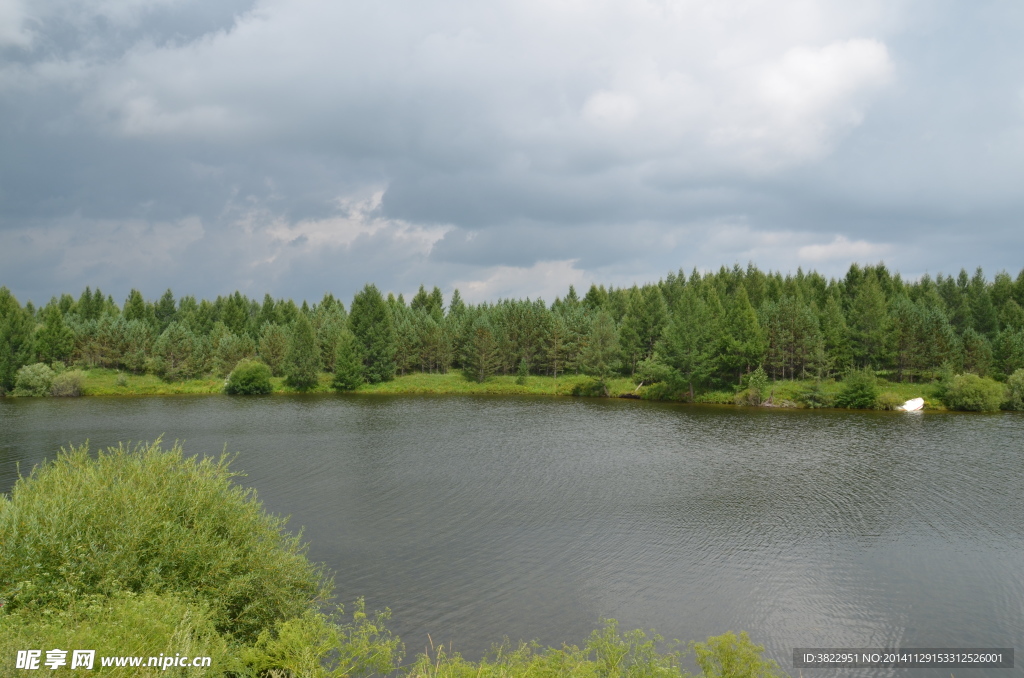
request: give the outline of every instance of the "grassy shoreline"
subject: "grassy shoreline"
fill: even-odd
[[[573,396],[585,393],[592,380],[584,375],[560,376],[556,381],[549,377],[529,376],[520,384],[515,376],[496,376],[482,383],[466,380],[461,373],[429,374],[419,372],[396,377],[391,381],[360,386],[354,393],[393,395],[508,395]],[[150,374],[136,375],[109,369],[98,368],[84,370],[82,396],[210,395],[223,393],[225,380],[214,377],[168,382]],[[898,383],[879,380],[879,391],[890,394],[901,402],[915,397],[924,397],[927,409],[946,409],[935,396],[937,385],[932,383]],[[770,406],[789,408],[803,408],[802,395],[816,384],[813,380],[785,380],[772,382],[769,388]],[[609,381],[609,395],[618,398],[652,398],[647,386],[638,386],[638,382],[626,377],[619,377]],[[694,402],[701,404],[736,405],[736,393],[731,390],[697,392]],[[322,373],[317,387],[304,393],[333,393],[331,374]],[[294,394],[300,392],[286,385],[284,377],[273,377],[273,394]],[[843,386],[834,380],[825,380],[818,383],[822,392],[834,398]],[[680,401],[684,398],[669,398],[668,401]]]

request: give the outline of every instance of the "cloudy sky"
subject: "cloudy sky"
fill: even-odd
[[[155,298],[165,289],[207,297],[229,292],[316,299],[328,290],[347,300],[365,281],[407,295],[424,282],[475,300],[541,295],[550,301],[569,287],[655,281],[670,270],[745,265],[795,272],[798,266],[840,276],[851,262],[884,262],[909,277],[983,266],[988,274],[1024,267],[1024,4],[1018,1],[842,0],[127,0],[0,0],[0,281],[24,301],[98,285],[121,301],[132,286]]]

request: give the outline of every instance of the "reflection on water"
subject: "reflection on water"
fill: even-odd
[[[312,558],[326,562],[336,575],[340,600],[365,594],[369,606],[393,608],[394,628],[415,652],[432,636],[476,657],[501,636],[578,643],[606,616],[628,627],[653,627],[669,638],[698,639],[730,629],[745,629],[788,669],[793,647],[923,647],[984,646],[1024,647],[1024,416],[772,411],[615,401],[481,397],[276,396],[268,398],[187,397],[0,400],[0,490],[8,491],[19,463],[23,472],[62,445],[90,440],[94,448],[121,440],[182,439],[190,453],[238,452],[236,466],[271,511],[292,515],[292,527],[304,527]],[[860,675],[898,675],[865,669]]]

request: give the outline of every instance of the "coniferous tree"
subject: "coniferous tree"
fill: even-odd
[[[263,303],[261,305],[256,321],[260,328],[265,327],[268,323],[280,325],[284,322],[274,300],[268,292],[264,297]]]
[[[29,314],[19,303],[6,287],[0,287],[0,393],[14,389],[17,372],[20,368],[32,362],[33,352],[33,331],[34,323]]]
[[[298,390],[309,390],[318,384],[320,368],[320,354],[312,326],[306,314],[300,313],[293,324],[289,346],[285,361],[285,371],[288,385]]]
[[[245,359],[256,357],[256,343],[246,334],[238,335],[230,333],[220,338],[216,351],[213,357],[214,369],[219,376],[228,376],[239,362]]]
[[[341,333],[345,330],[347,322],[344,306],[332,297],[328,302],[325,296],[325,301],[320,304],[313,315],[313,322],[321,357],[321,364],[324,371],[334,372],[337,344],[340,339]]]
[[[169,381],[186,379],[196,375],[196,364],[197,338],[185,325],[173,321],[156,340],[153,345],[152,369],[156,374]]]
[[[267,323],[262,327],[258,347],[259,358],[270,368],[273,376],[283,376],[286,356],[289,344],[289,335],[286,329],[274,323]]]
[[[992,300],[988,286],[983,275],[982,269],[979,267],[969,283],[967,295],[971,314],[972,326],[978,333],[990,340],[994,338],[998,328],[998,315]]]
[[[873,274],[868,273],[861,282],[854,298],[851,313],[851,326],[855,359],[861,367],[873,366],[880,367],[884,362],[888,328],[888,311],[885,297],[881,286]]]
[[[838,299],[838,292],[827,296],[820,320],[825,353],[828,361],[824,368],[826,376],[845,372],[851,368],[853,362],[852,347],[849,328],[847,324],[841,303]]]
[[[602,310],[596,314],[582,357],[583,371],[588,375],[593,377],[606,396],[609,396],[608,382],[619,366],[620,346],[620,340],[615,322],[610,313]]]
[[[635,287],[630,291],[628,305],[619,330],[623,357],[629,368],[631,374],[635,374],[637,365],[641,362],[650,358],[667,322],[668,309],[659,287],[651,285],[640,289]]]
[[[655,364],[660,363],[670,369],[657,375],[666,380],[672,389],[676,390],[683,386],[688,388],[690,399],[694,398],[694,386],[706,383],[714,371],[716,359],[713,341],[715,330],[711,313],[694,285],[688,285],[681,298],[677,309],[669,321],[657,350]]]
[[[151,310],[147,305],[142,295],[138,290],[133,288],[130,292],[122,310],[122,316],[127,321],[132,321],[134,320],[148,322],[152,324],[155,317],[151,315]]]
[[[922,348],[922,314],[920,308],[913,302],[905,296],[900,295],[893,300],[890,316],[890,340],[897,373],[897,380],[901,382],[918,367]]]
[[[986,337],[972,328],[968,328],[961,337],[962,347],[962,363],[964,371],[973,373],[982,376],[987,376],[991,369],[993,358],[992,346]]]
[[[392,316],[387,304],[375,285],[367,284],[362,291],[356,294],[353,300],[349,317],[349,326],[358,343],[364,366],[364,377],[370,384],[393,379],[395,372],[394,354],[395,340]]]
[[[73,331],[68,327],[58,304],[51,301],[43,310],[43,324],[36,333],[35,345],[38,361],[45,363],[64,362],[68,361],[74,348],[75,338]]]
[[[249,316],[250,308],[247,300],[243,297],[239,291],[235,291],[233,294],[224,299],[220,319],[231,333],[239,336],[249,331]]]
[[[151,355],[151,351],[155,339],[152,327],[148,322],[139,319],[127,320],[122,316],[117,318],[111,325],[111,352],[117,366],[133,373],[140,374],[145,371],[147,358]]]
[[[557,379],[560,372],[564,371],[566,362],[566,339],[567,331],[566,324],[561,313],[552,311],[550,321],[546,326],[545,347],[546,366],[554,380],[555,388],[557,392]]]
[[[394,348],[393,359],[397,373],[403,376],[415,365],[420,354],[420,338],[418,334],[413,312],[403,304],[396,304],[391,307],[392,320],[394,331]]]
[[[1018,370],[1024,368],[1024,330],[1018,329],[1005,329],[999,333],[993,347],[993,358],[995,367],[1002,375],[1012,375]]]
[[[737,384],[742,383],[743,376],[762,363],[765,349],[764,336],[755,310],[750,303],[745,287],[738,285],[728,305],[725,316],[725,330],[722,335],[723,342],[720,348],[721,354],[721,367],[726,373],[736,376]]]
[[[363,375],[363,364],[354,335],[346,329],[342,331],[337,343],[335,361],[335,368],[333,386],[336,390],[347,391],[354,391],[364,382]]]
[[[177,320],[177,310],[174,296],[171,289],[167,289],[155,306],[154,311],[156,322],[156,331],[161,332],[173,321]]]
[[[464,372],[467,379],[482,383],[495,374],[500,368],[501,362],[498,343],[495,337],[493,328],[486,315],[480,314],[473,320],[469,339],[466,343],[466,352],[463,358]]]

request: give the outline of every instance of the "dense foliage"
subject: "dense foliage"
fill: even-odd
[[[233,483],[227,459],[186,458],[179,447],[163,451],[158,443],[130,451],[120,446],[93,455],[84,447],[64,451],[17,482],[9,497],[0,494],[0,643],[0,667],[8,667],[17,650],[28,648],[93,648],[100,655],[183,653],[213,657],[213,666],[202,676],[265,676],[274,669],[284,676],[331,676],[352,674],[354,668],[383,674],[393,669],[401,655],[400,644],[357,604],[350,622],[342,623],[338,615],[325,613],[332,586],[320,568],[308,562],[298,538],[283,532],[284,520],[266,514],[251,492]],[[129,675],[122,672],[97,670],[97,675]]]
[[[234,368],[228,378],[225,387],[225,393],[232,395],[253,395],[268,394],[272,391],[271,372],[268,366],[257,360],[243,359]]]
[[[21,396],[32,396],[36,397],[49,395],[55,376],[54,371],[44,363],[34,363],[20,368],[16,374],[15,385],[15,394]]]
[[[877,381],[873,372],[866,369],[852,371],[847,375],[842,389],[835,403],[840,407],[859,409],[869,409],[874,406],[878,394]]]
[[[66,294],[41,307],[20,304],[6,288],[0,288],[0,390],[12,391],[19,368],[35,363],[113,368],[136,374],[151,373],[167,380],[229,375],[239,360],[257,358],[296,389],[319,387],[321,370],[330,373],[335,386],[348,391],[363,382],[380,383],[410,372],[445,373],[456,369],[475,381],[487,381],[492,375],[547,376],[557,380],[560,374],[592,375],[598,393],[611,377],[631,377],[662,397],[694,399],[707,390],[742,392],[744,403],[771,399],[772,387],[746,389],[751,375],[760,366],[769,380],[794,379],[832,380],[865,369],[891,382],[931,382],[946,374],[971,374],[1002,381],[1024,366],[1024,272],[1014,278],[1003,272],[988,280],[981,271],[907,281],[883,266],[852,266],[842,279],[828,279],[815,272],[786,275],[761,271],[752,265],[706,273],[672,273],[656,284],[621,289],[593,285],[582,299],[573,288],[552,303],[528,299],[466,304],[456,289],[445,307],[441,290],[421,288],[411,300],[384,294],[368,284],[354,296],[350,311],[329,293],[318,303],[248,298],[238,292],[210,301],[187,296],[176,299],[169,289],[154,303],[134,289],[121,306],[97,290],[86,289],[77,299]],[[810,394],[816,405],[826,402]]]
[[[974,374],[962,374],[954,377],[946,389],[944,400],[949,407],[956,410],[973,411],[991,411],[998,410],[1001,404],[1006,400],[1005,387],[991,379],[980,377]]]

